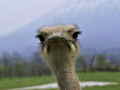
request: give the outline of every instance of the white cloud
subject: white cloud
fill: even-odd
[[[7,34],[11,32],[13,32],[19,27],[23,26],[23,25],[28,23],[34,20],[43,15],[44,15],[49,12],[62,5],[63,1],[59,0],[0,0],[0,36],[6,35]]]
[[[98,7],[102,7],[103,5],[105,6],[112,7],[116,8],[116,9],[120,10],[119,1],[120,0],[0,0],[0,36],[2,36],[8,34],[8,33],[13,32],[18,28],[24,25],[25,24],[29,23],[38,18],[39,18],[44,15],[55,10],[58,10],[55,12],[62,14],[63,12],[63,14],[73,10],[76,10],[76,12],[81,11],[87,11],[94,10]]]
[[[104,7],[107,8],[105,7],[112,8],[120,9],[120,5],[118,4],[120,4],[120,0],[72,0],[69,2],[70,1],[66,1],[66,3],[64,5],[64,10],[62,7],[60,11],[59,9],[59,13],[63,13],[63,15],[66,11],[67,12],[74,10],[74,12],[77,11],[75,12],[87,11],[87,12],[96,10],[99,6],[99,8],[102,7],[100,8]]]

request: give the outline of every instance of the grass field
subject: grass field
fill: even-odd
[[[120,72],[89,72],[85,73],[81,72],[82,73],[78,73],[79,77],[81,81],[101,81],[114,82],[118,82],[119,84],[117,85],[110,86],[94,87],[89,87],[82,89],[85,90],[120,90],[120,77]],[[24,78],[26,77],[22,78],[4,78],[0,79],[0,90],[5,90],[13,88],[17,88],[29,86],[40,85],[44,84],[51,83],[55,82],[55,78],[52,76],[44,76],[40,77],[28,77]],[[56,89],[48,89],[51,90],[58,90]]]

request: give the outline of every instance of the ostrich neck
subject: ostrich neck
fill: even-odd
[[[56,76],[58,83],[58,84],[60,88],[60,90],[80,90],[80,87],[78,78],[75,72],[75,58],[67,56],[70,55],[64,52],[60,53],[60,52],[57,53],[56,51],[51,59],[50,63],[51,65],[51,67]]]

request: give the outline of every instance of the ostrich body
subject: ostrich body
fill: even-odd
[[[37,36],[40,40],[42,45],[41,46],[41,54],[43,57],[47,62],[49,66],[56,76],[56,77],[60,90],[80,90],[79,80],[76,74],[75,69],[75,62],[76,58],[79,54],[79,45],[77,41],[77,37],[80,32],[76,26],[74,25],[56,25],[58,26],[54,26],[44,27],[39,30]]]

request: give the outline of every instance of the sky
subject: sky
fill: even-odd
[[[35,27],[35,29],[37,28],[41,25],[45,24],[46,25],[67,24],[73,24],[71,23],[77,24],[80,26],[80,30],[84,33],[79,37],[82,49],[83,48],[94,48],[96,47],[101,49],[115,47],[115,48],[120,46],[120,34],[119,36],[120,30],[120,24],[119,26],[120,18],[120,0],[23,0],[0,0],[0,42],[6,42],[1,44],[1,48],[4,49],[3,47],[5,47],[5,51],[7,46],[8,48],[6,49],[14,49],[15,46],[17,51],[19,47],[24,47],[28,46],[32,47],[33,44],[32,39],[28,40],[27,41],[28,37],[33,38],[33,32],[32,32]],[[17,43],[26,42],[25,45],[18,44],[21,45],[17,47],[16,46],[16,41]],[[29,31],[29,35],[25,35],[25,32],[29,29],[31,29],[31,34]],[[19,32],[20,29],[23,32]],[[20,39],[23,38],[25,39]]]
[[[25,24],[29,24],[30,22],[34,21],[43,16],[47,14],[50,14],[48,13],[54,11],[58,9],[60,10],[60,9],[63,5],[65,9],[65,12],[62,8],[60,12],[60,13],[64,13],[70,10],[72,9],[70,8],[81,8],[81,10],[85,10],[86,9],[91,10],[95,10],[95,8],[103,4],[113,5],[120,9],[119,4],[119,0],[72,0],[69,2],[69,0],[0,0],[0,37],[8,35],[11,33],[15,32],[19,28],[25,25]],[[78,5],[74,4],[76,3],[80,4]],[[69,5],[69,3],[72,3],[72,4]],[[79,1],[80,3],[77,2]],[[67,5],[66,3],[67,1]]]
[[[57,9],[55,8],[59,7],[64,4],[64,1],[62,0],[0,0],[0,36],[4,36],[16,31],[17,29],[18,28],[33,21],[34,20],[48,13],[52,10]]]

